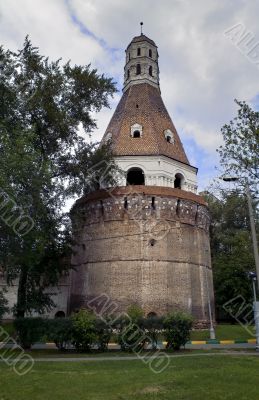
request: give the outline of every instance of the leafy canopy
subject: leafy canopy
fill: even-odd
[[[19,286],[16,313],[20,316],[33,311],[43,312],[55,305],[45,290],[47,286],[56,284],[60,275],[69,268],[68,258],[70,250],[70,226],[69,219],[64,210],[67,199],[98,187],[97,175],[102,173],[102,167],[106,169],[105,179],[107,184],[113,184],[115,166],[109,145],[104,145],[100,148],[94,143],[88,143],[78,132],[79,126],[86,136],[97,124],[92,117],[92,111],[100,111],[102,107],[108,107],[108,98],[116,91],[112,79],[99,75],[90,65],[82,66],[72,66],[70,62],[62,66],[61,59],[53,62],[39,54],[39,50],[33,46],[27,37],[22,49],[15,53],[0,47],[0,190],[1,204],[0,227],[0,265],[4,268],[9,284],[15,278],[19,278]],[[14,220],[22,214],[30,218],[33,222],[32,229],[25,235],[19,235],[14,228]],[[89,169],[93,170],[95,165],[94,177],[89,179]],[[7,205],[3,206],[2,197],[7,198]],[[100,161],[106,161],[101,166]],[[2,207],[5,213],[3,217]]]

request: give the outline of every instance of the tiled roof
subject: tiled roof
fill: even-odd
[[[163,102],[159,89],[147,83],[140,83],[131,86],[123,95],[119,103],[107,128],[106,133],[112,133],[112,141],[114,154],[119,156],[128,155],[164,155],[189,165],[188,160],[177,132]],[[132,125],[137,123],[143,126],[143,135],[139,138],[133,138],[130,134]],[[168,143],[165,138],[164,131],[167,129],[171,130],[174,137],[174,143]]]
[[[146,41],[153,45],[154,46],[156,46],[155,42],[143,34],[142,35],[134,37],[131,42],[130,44],[133,43],[137,42]]]

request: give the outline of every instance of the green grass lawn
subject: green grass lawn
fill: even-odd
[[[79,362],[73,363],[67,362],[49,363],[37,362],[27,375],[19,377],[6,364],[0,363],[0,400],[62,400],[66,399],[81,400],[145,400],[149,399],[170,400],[202,400],[206,398],[213,400],[259,400],[258,388],[259,374],[259,358],[251,356],[224,356],[201,356],[170,359],[170,364],[162,374],[155,374],[141,361],[107,361]]]
[[[250,334],[249,333],[245,328],[239,325],[235,325],[219,324],[221,325],[217,325],[215,330],[216,332],[216,339],[219,340],[246,340],[256,338]],[[208,330],[204,330],[202,331],[193,331],[191,334],[191,340],[208,340],[210,336],[209,337],[209,332]]]

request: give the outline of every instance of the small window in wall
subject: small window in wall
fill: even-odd
[[[150,66],[149,69],[149,75],[152,76],[153,76],[152,66]]]
[[[174,188],[182,189],[184,178],[182,174],[178,173],[175,176],[174,184]]]
[[[141,54],[141,48],[138,48],[137,51],[137,55],[140,56]]]
[[[167,142],[170,143],[174,144],[174,137],[172,131],[170,129],[166,129],[165,131],[164,129],[164,135]]]
[[[130,70],[128,68],[127,73],[127,79],[131,78],[130,77]]]
[[[149,57],[152,58],[152,51],[153,50],[149,49]]]
[[[136,69],[136,74],[139,75],[141,74],[141,65],[139,64],[137,64]]]
[[[140,168],[132,168],[128,170],[127,175],[127,185],[145,185],[145,176],[143,170]]]
[[[131,58],[130,51],[128,55],[128,60],[132,59]]]
[[[130,130],[131,137],[135,138],[136,137],[142,137],[143,132],[143,128],[141,124],[136,123],[131,126],[131,132]]]

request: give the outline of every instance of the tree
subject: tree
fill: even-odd
[[[5,291],[0,291],[0,324],[2,320],[4,314],[9,311],[8,306],[7,308],[8,302],[4,295]]]
[[[109,145],[103,145],[100,149],[96,143],[87,143],[78,133],[79,125],[87,135],[96,125],[91,115],[91,111],[98,111],[103,107],[108,107],[108,97],[116,91],[111,79],[98,74],[91,66],[71,66],[69,62],[62,66],[60,60],[53,62],[39,54],[38,49],[33,47],[30,40],[26,38],[23,48],[16,53],[0,48],[0,94],[1,98],[0,115],[0,265],[3,265],[9,284],[14,278],[19,277],[18,297],[15,311],[17,316],[21,317],[33,311],[44,312],[55,304],[45,290],[47,286],[56,284],[61,274],[66,273],[69,267],[67,261],[70,250],[70,225],[68,215],[63,211],[67,198],[80,194],[99,184],[94,176],[89,180],[88,168],[92,169],[98,160],[106,160],[106,184],[113,184],[115,166]],[[99,173],[103,167],[97,166]]]
[[[210,233],[211,241],[211,249],[214,283],[216,306],[217,313],[220,318],[224,313],[223,305],[227,302],[241,295],[247,303],[252,301],[252,291],[251,282],[248,277],[247,272],[252,271],[255,269],[248,211],[246,197],[238,192],[223,192],[220,200],[211,193],[207,193],[206,198],[209,205],[212,220]],[[257,226],[259,226],[259,220],[257,216]]]
[[[225,174],[234,175],[240,177],[243,183],[246,179],[255,193],[258,193],[259,167],[259,112],[253,110],[247,103],[235,100],[235,101],[239,107],[238,114],[230,123],[223,126],[222,132],[224,143],[218,150],[220,157],[222,166]]]

